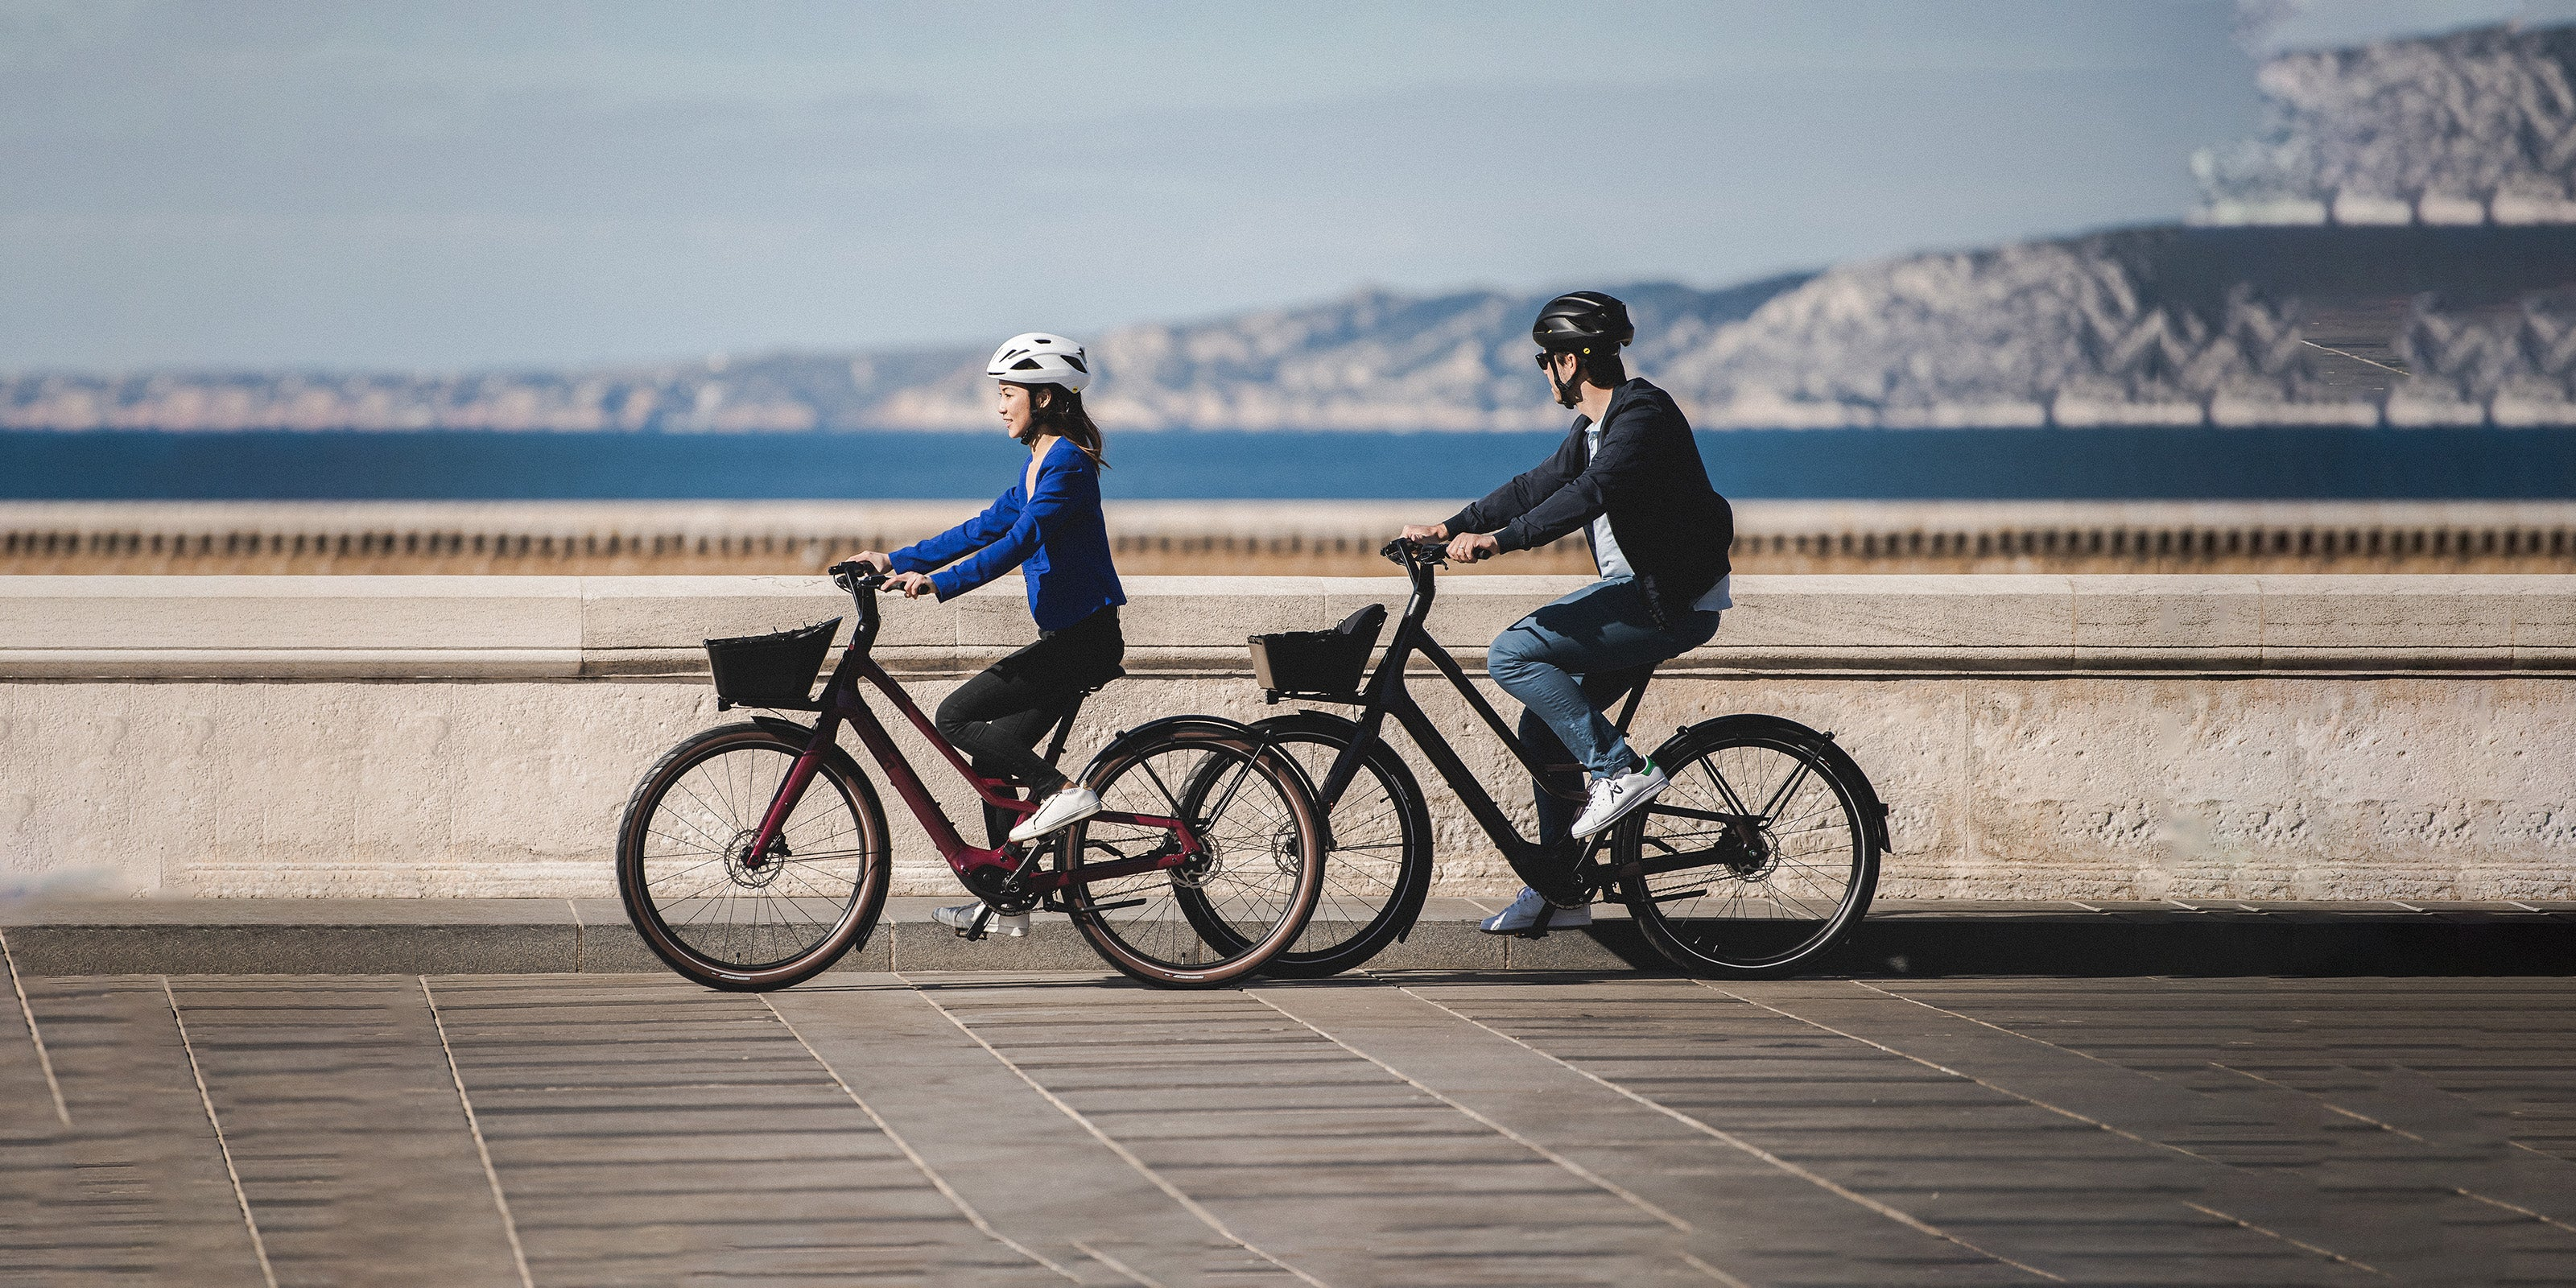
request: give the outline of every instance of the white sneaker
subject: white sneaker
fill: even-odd
[[[1611,826],[1628,813],[1650,800],[1669,784],[1668,776],[1648,758],[1641,770],[1605,780],[1597,779],[1591,783],[1589,803],[1572,826],[1571,835],[1577,839],[1586,838]]]
[[[1547,906],[1545,899],[1526,885],[1513,902],[1503,911],[1479,923],[1482,931],[1495,934],[1512,933],[1527,929],[1536,922],[1541,907]],[[1576,908],[1555,908],[1549,918],[1549,929],[1589,926],[1592,921],[1592,908],[1587,904]]]
[[[1022,821],[1009,832],[1008,839],[1014,842],[1028,842],[1095,815],[1100,811],[1101,803],[1095,791],[1082,787],[1069,785],[1047,798],[1036,812]]]
[[[933,919],[936,923],[962,932],[971,928],[986,905],[979,902],[954,906],[940,907],[934,911]],[[1013,937],[1026,936],[1031,923],[1030,915],[1024,913],[1015,915],[995,914],[986,921],[986,934],[997,934]]]

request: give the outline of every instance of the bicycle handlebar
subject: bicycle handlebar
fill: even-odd
[[[884,585],[888,575],[877,572],[866,564],[855,561],[846,561],[830,567],[829,572],[836,586],[855,596],[876,591]]]
[[[1388,543],[1380,552],[1381,556],[1401,565],[1410,567],[1417,563],[1434,566],[1444,565],[1449,562],[1446,552],[1448,543],[1437,539],[1399,537]]]

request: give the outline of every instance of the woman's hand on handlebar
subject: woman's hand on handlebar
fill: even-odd
[[[895,573],[884,582],[886,588],[901,592],[908,598],[916,598],[926,595],[936,595],[936,589],[930,577],[918,572]]]
[[[1462,533],[1451,540],[1448,547],[1448,556],[1455,563],[1474,563],[1493,556],[1499,553],[1498,540],[1490,534]]]
[[[889,554],[875,551],[863,551],[858,553],[853,561],[864,565],[880,574],[893,572]]]

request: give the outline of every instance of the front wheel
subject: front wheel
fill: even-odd
[[[1064,898],[1075,922],[1100,955],[1129,977],[1163,987],[1217,987],[1249,977],[1297,938],[1315,907],[1323,876],[1323,856],[1313,803],[1293,766],[1244,726],[1210,720],[1178,722],[1138,731],[1100,753],[1085,779],[1101,798],[1103,814],[1068,827],[1059,843],[1058,864],[1070,879]],[[1165,825],[1112,821],[1111,812],[1185,822],[1201,842],[1202,853],[1173,864],[1182,852],[1177,832]],[[1193,913],[1218,917],[1227,931],[1214,942],[1200,935]]]
[[[1322,893],[1302,935],[1265,966],[1264,974],[1274,978],[1321,978],[1359,967],[1414,927],[1433,877],[1431,827],[1420,786],[1393,748],[1381,738],[1374,740],[1354,777],[1330,811]],[[1323,712],[1305,711],[1261,721],[1253,725],[1302,768],[1306,782],[1320,789],[1340,754],[1358,734],[1357,724]],[[1222,944],[1233,939],[1232,929],[1207,906],[1184,902],[1203,938]],[[1193,792],[1203,794],[1214,784],[1193,784]]]
[[[1882,846],[1880,802],[1857,766],[1828,736],[1789,721],[1755,716],[1726,718],[1679,732],[1652,755],[1672,781],[1656,799],[1618,824],[1611,837],[1611,869],[1642,934],[1678,967],[1704,978],[1756,978],[1790,974],[1831,952],[1864,917],[1874,892]]]
[[[890,854],[884,817],[872,787],[845,757],[827,754],[806,786],[767,854],[751,854],[760,823],[806,745],[802,739],[760,724],[736,724],[702,732],[671,750],[649,770],[629,801],[618,835],[616,882],[631,923],[652,951],[679,974],[711,989],[763,992],[794,985],[826,969],[867,936],[882,907],[889,883]]]

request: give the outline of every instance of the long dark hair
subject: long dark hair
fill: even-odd
[[[1028,390],[1032,409],[1028,426],[1018,437],[1023,444],[1033,443],[1039,436],[1054,435],[1070,440],[1099,466],[1106,468],[1102,433],[1083,406],[1080,392],[1050,383],[1022,386]]]

